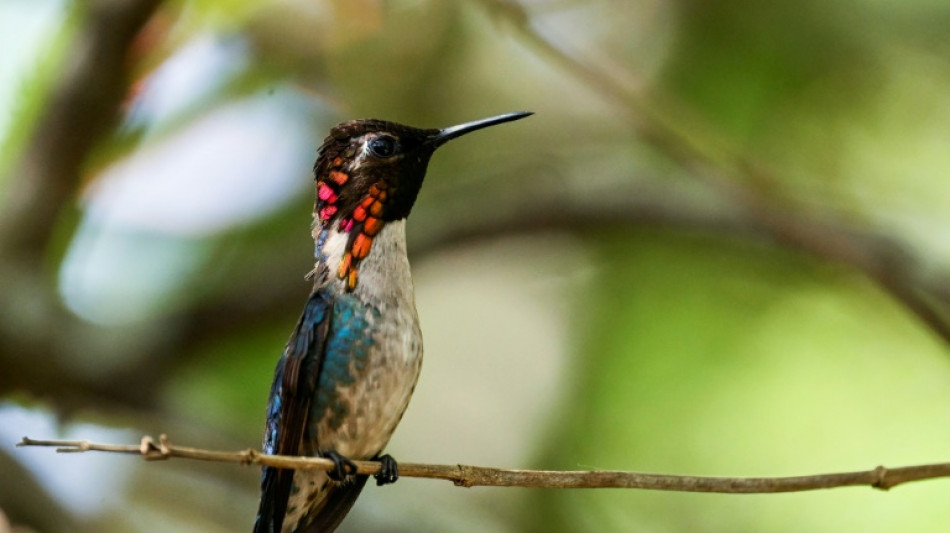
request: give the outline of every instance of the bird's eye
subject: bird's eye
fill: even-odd
[[[371,140],[368,145],[369,151],[377,157],[386,158],[393,156],[396,151],[396,143],[394,139],[390,137],[378,137]]]

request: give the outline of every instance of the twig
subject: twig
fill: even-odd
[[[491,486],[545,488],[622,488],[690,492],[730,493],[737,494],[795,492],[850,486],[865,486],[885,490],[905,483],[950,476],[950,463],[909,466],[889,469],[882,466],[864,471],[785,477],[737,478],[651,474],[621,471],[560,471],[516,470],[460,465],[441,465],[399,462],[399,475],[405,477],[444,479],[462,487]],[[145,460],[164,460],[175,458],[297,469],[331,470],[334,466],[331,460],[315,457],[300,457],[263,454],[253,449],[231,452],[209,450],[170,444],[166,435],[161,435],[158,444],[150,436],[144,436],[138,445],[97,444],[86,441],[36,440],[25,436],[17,446],[57,447],[57,452],[68,453],[94,451],[142,455]],[[353,461],[360,476],[379,473],[380,463],[372,461]]]

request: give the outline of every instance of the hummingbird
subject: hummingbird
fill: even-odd
[[[390,455],[381,455],[408,404],[421,369],[422,340],[406,249],[405,224],[423,183],[429,161],[435,150],[446,142],[479,129],[527,117],[531,112],[514,112],[441,129],[422,129],[375,119],[346,121],[333,127],[319,149],[314,168],[316,198],[311,233],[315,243],[315,267],[307,276],[314,281],[312,290],[276,368],[266,412],[263,451],[268,454],[326,457],[335,463],[331,471],[263,468],[259,508],[254,533],[332,532],[346,516],[368,479],[357,475],[352,460],[378,460],[382,471],[374,476],[378,485],[396,482],[399,466]]]

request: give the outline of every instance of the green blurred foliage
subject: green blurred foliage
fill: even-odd
[[[944,347],[892,306],[878,291],[842,272],[785,252],[701,235],[638,232],[611,236],[603,243],[600,280],[585,306],[592,311],[582,345],[589,357],[575,403],[551,440],[560,444],[550,449],[543,464],[568,469],[619,469],[680,474],[765,476],[866,469],[882,460],[904,464],[924,463],[940,455],[950,418],[943,406],[950,401],[950,375]],[[921,487],[882,495],[865,489],[742,498],[728,496],[614,491],[560,492],[536,496],[540,507],[555,516],[561,530],[725,531],[938,530],[948,517],[939,502],[949,489],[931,483],[925,495]]]

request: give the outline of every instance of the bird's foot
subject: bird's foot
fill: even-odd
[[[389,455],[388,454],[380,456],[374,459],[381,463],[380,472],[373,477],[376,479],[377,486],[394,483],[398,478],[398,466],[396,461]]]
[[[319,454],[324,458],[331,460],[334,464],[334,468],[328,471],[328,475],[333,481],[340,482],[344,481],[347,475],[356,472],[356,466],[352,461],[335,451],[329,451]]]

